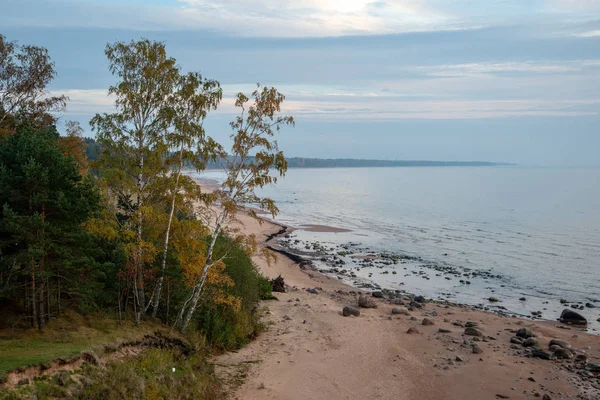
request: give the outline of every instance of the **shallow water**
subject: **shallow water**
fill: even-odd
[[[526,314],[539,309],[547,319],[555,319],[562,309],[558,299],[565,299],[571,302],[595,303],[598,308],[579,311],[598,329],[600,325],[596,321],[600,316],[600,168],[457,167],[420,167],[414,168],[297,169],[288,171],[287,176],[275,187],[266,188],[263,193],[275,199],[281,213],[277,219],[293,226],[304,224],[321,224],[351,229],[348,233],[325,233],[298,231],[296,237],[304,243],[317,240],[331,247],[357,243],[362,249],[421,257],[422,261],[385,267],[396,270],[396,275],[369,268],[357,270],[357,276],[369,279],[383,287],[400,288],[438,298],[473,304],[485,304],[490,296],[500,298],[499,304],[511,311]],[[493,279],[473,279],[471,285],[461,284],[458,279],[448,280],[423,265],[446,266],[459,269],[484,270],[500,277]],[[219,172],[207,172],[203,176],[220,178]],[[351,264],[354,260],[345,256],[345,261]],[[527,302],[518,301],[525,295]]]

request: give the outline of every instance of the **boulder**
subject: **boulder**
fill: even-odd
[[[585,368],[591,372],[598,373],[600,373],[600,363],[587,363]]]
[[[525,347],[531,347],[536,346],[540,343],[539,342],[535,337],[530,337],[526,339],[525,339],[522,344]]]
[[[467,327],[466,329],[465,327],[464,335],[471,336],[479,337],[483,337],[483,336],[482,332],[477,329],[473,327]]]
[[[373,291],[372,294],[372,296],[378,298],[382,298],[384,297],[382,291]]]
[[[523,339],[519,337],[514,336],[510,338],[510,343],[515,344],[517,344],[522,345],[523,341]]]
[[[568,309],[564,309],[560,317],[560,322],[568,324],[586,326],[587,324],[587,320],[580,314],[572,310]]]
[[[538,358],[546,360],[551,360],[552,357],[551,354],[543,350],[534,348],[531,354],[532,354],[532,357]]]
[[[404,307],[394,307],[391,312],[392,315],[409,315],[408,309],[407,309]]]
[[[525,339],[535,336],[533,332],[530,329],[526,328],[521,328],[516,332],[516,336]]]
[[[573,351],[567,348],[564,348],[560,347],[555,350],[553,354],[555,358],[562,359],[571,359],[575,356],[574,355]]]
[[[415,296],[414,299],[415,302],[420,303],[425,303],[426,301],[426,299],[422,296]]]
[[[345,317],[350,316],[356,316],[356,317],[360,316],[360,312],[359,308],[352,306],[344,306],[342,311],[342,315]]]
[[[358,301],[358,303],[359,307],[364,308],[377,308],[377,305],[375,301],[371,298],[364,295],[360,295]]]
[[[554,346],[554,345],[558,346],[562,348],[571,348],[571,345],[565,341],[560,339],[552,339],[549,344],[549,346]]]
[[[427,326],[436,324],[434,322],[434,321],[428,318],[424,318],[422,321],[422,325]]]

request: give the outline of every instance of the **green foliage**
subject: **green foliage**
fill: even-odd
[[[18,304],[29,296],[34,307],[36,302],[41,303],[37,307],[38,327],[43,327],[43,320],[49,318],[50,310],[42,311],[63,295],[88,301],[102,286],[97,283],[102,274],[91,256],[90,246],[93,238],[82,229],[82,224],[99,209],[100,195],[91,180],[80,175],[77,165],[71,157],[64,154],[57,141],[58,134],[54,128],[38,129],[25,125],[18,128],[15,134],[0,142],[0,206],[2,210],[0,222],[0,277],[5,283],[0,291],[0,300],[8,300]],[[50,297],[50,290],[54,291]],[[29,294],[25,291],[30,288]]]
[[[197,353],[187,358],[172,351],[157,349],[148,349],[138,356],[127,359],[102,367],[85,364],[82,369],[67,376],[67,371],[61,379],[46,377],[36,379],[33,385],[10,390],[0,391],[0,399],[84,399],[88,400],[133,399],[183,399],[216,400],[225,398],[220,389],[219,383],[214,374],[213,368],[207,361],[204,355]]]
[[[239,309],[223,304],[217,304],[210,298],[211,291],[208,287],[196,315],[197,326],[206,337],[208,343],[216,348],[233,349],[241,347],[260,331],[262,327],[259,320],[258,303],[262,299],[271,297],[271,288],[269,280],[259,274],[254,264],[243,248],[229,238],[220,236],[215,244],[215,256],[221,258],[228,251],[228,255],[224,258],[225,272],[233,281],[235,285],[223,288],[227,294],[241,299],[241,305]]]

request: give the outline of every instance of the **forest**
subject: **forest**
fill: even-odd
[[[234,100],[238,115],[230,122],[231,134],[228,143],[217,143],[204,128],[204,120],[219,107],[224,95],[220,83],[197,72],[186,72],[167,52],[165,44],[145,39],[107,44],[104,52],[115,83],[107,90],[114,102],[114,112],[95,115],[89,123],[96,139],[84,139],[82,126],[72,121],[60,121],[55,117],[69,105],[67,96],[51,96],[47,88],[57,73],[47,48],[20,44],[0,35],[0,260],[0,329],[13,332],[42,331],[66,315],[104,315],[126,325],[141,326],[149,320],[184,335],[199,334],[211,348],[231,349],[243,345],[260,329],[258,301],[271,297],[271,282],[260,275],[249,258],[257,252],[257,238],[243,234],[235,217],[244,212],[257,219],[256,209],[274,216],[279,212],[272,199],[258,196],[256,189],[275,183],[287,171],[288,163],[277,145],[276,137],[281,128],[294,125],[294,119],[280,112],[285,98],[276,88],[258,85],[252,94],[238,93]],[[218,159],[227,177],[221,186],[207,189],[184,173],[191,168],[199,172]],[[59,121],[67,130],[63,136],[57,130]]]

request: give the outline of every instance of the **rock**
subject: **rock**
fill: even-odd
[[[464,358],[462,356],[458,355],[455,358],[456,361],[459,362],[464,362]]]
[[[408,309],[407,309],[404,307],[394,307],[391,312],[392,315],[409,315]]]
[[[524,297],[519,298],[520,301],[524,301],[528,300]]]
[[[284,278],[280,275],[276,278],[271,280],[272,291],[275,292],[285,292],[285,285]]]
[[[439,328],[438,332],[441,333],[451,333],[451,330],[443,328]]]
[[[558,346],[562,348],[571,348],[571,345],[565,341],[560,339],[552,339],[549,344],[549,346],[554,346],[554,345]]]
[[[465,327],[464,335],[470,336],[481,337],[484,335],[477,329],[473,327],[467,327],[466,329]]]
[[[410,303],[409,306],[414,309],[415,308],[421,308],[424,306],[421,303],[415,302],[414,301]]]
[[[569,302],[565,299],[560,299],[560,303],[562,304],[566,304]]]
[[[416,296],[415,298],[414,296],[414,301],[418,303],[425,303],[426,301],[424,297],[422,296]]]
[[[596,308],[594,307],[596,306],[591,303],[587,303],[584,305],[588,308]]]
[[[540,349],[534,348],[531,354],[532,354],[532,357],[538,358],[546,360],[550,360],[551,358],[551,354],[545,351]]]
[[[531,347],[536,346],[540,343],[539,342],[535,337],[530,337],[523,341],[522,345],[525,347]]]
[[[373,297],[378,298],[383,298],[383,292],[379,291],[373,291],[372,294]]]
[[[409,334],[416,334],[420,333],[418,329],[414,327],[412,327],[407,330],[408,335]]]
[[[480,354],[484,352],[483,351],[477,344],[473,344],[471,347],[472,349],[472,353],[476,354]]]
[[[492,302],[499,302],[499,299],[495,297],[491,297],[487,299],[489,300],[487,301]]]
[[[427,326],[433,325],[435,324],[434,321],[428,318],[424,318],[422,321],[422,325]]]
[[[587,363],[585,368],[591,372],[598,373],[600,373],[600,363]]]
[[[523,341],[523,339],[519,337],[515,336],[514,336],[510,338],[510,343],[515,344],[517,344],[522,345]]]
[[[521,328],[516,332],[516,336],[525,339],[535,336],[533,332],[530,329],[526,328]]]
[[[511,349],[516,350],[520,350],[521,348],[522,347],[518,344],[511,344],[510,347]]]
[[[391,299],[391,304],[396,305],[405,305],[405,304],[404,300],[397,298],[392,300]]]
[[[567,348],[565,348],[559,347],[559,348],[555,350],[553,354],[555,358],[562,359],[572,359],[574,356],[573,351]]]
[[[364,308],[377,308],[377,305],[375,301],[371,298],[364,295],[360,295],[358,301],[358,303],[359,307]]]
[[[552,400],[550,396],[548,394],[544,394],[543,398],[541,399],[544,400]]]
[[[563,323],[575,325],[579,325],[583,326],[587,325],[587,321],[583,316],[576,312],[572,310],[568,309],[564,309],[560,317],[560,322]]]
[[[577,361],[583,362],[587,361],[587,357],[588,358],[586,354],[578,353],[580,354],[576,354],[575,359]]]
[[[289,316],[287,315],[284,315],[283,318],[283,320],[289,321],[293,319]]]
[[[532,382],[536,382],[535,378],[531,377],[528,377],[528,380]]]
[[[315,288],[309,288],[305,290],[308,291],[306,292],[313,294],[319,294],[319,291]]]
[[[342,315],[345,317],[350,316],[356,316],[356,317],[360,316],[360,312],[359,308],[352,306],[344,306],[342,311]]]

